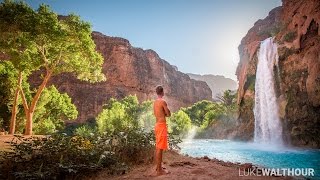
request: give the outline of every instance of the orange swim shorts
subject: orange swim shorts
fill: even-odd
[[[166,123],[156,123],[155,128],[156,145],[156,148],[159,149],[167,150],[168,148],[168,138],[167,127]]]

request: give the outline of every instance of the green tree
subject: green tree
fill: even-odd
[[[190,118],[193,124],[197,126],[201,126],[205,118],[206,113],[212,109],[213,107],[213,102],[205,100],[201,101],[200,101],[192,105],[191,107],[181,109],[190,117]]]
[[[15,86],[13,83],[16,78],[16,74],[14,73],[12,64],[9,62],[0,62],[0,117],[2,120],[1,127],[0,129],[4,130],[9,128],[10,124],[10,111],[10,110],[14,108],[10,108],[10,104],[12,103],[13,97],[12,98],[13,92],[13,87]],[[15,129],[10,129],[13,127],[10,127],[9,133],[10,132]],[[11,122],[12,123],[14,123],[13,128],[15,127],[15,123],[17,122]]]
[[[119,102],[112,100],[114,101],[110,104],[108,108],[103,110],[98,116],[97,119],[98,131],[102,133],[105,132],[124,131],[126,131],[126,129],[130,128],[131,122],[130,124],[131,119],[127,113],[124,105]]]
[[[134,128],[145,127],[149,131],[154,124],[155,120],[152,113],[152,101],[146,101],[140,104],[136,96],[129,95],[124,98],[120,100],[112,99],[109,102],[104,108],[97,118],[97,124],[99,132],[127,131],[130,129],[136,129]]]
[[[105,78],[101,71],[103,60],[102,56],[95,51],[95,45],[92,39],[91,34],[92,30],[90,24],[81,20],[78,16],[72,14],[64,17],[60,17],[55,13],[46,5],[42,5],[35,11],[29,6],[22,2],[16,2],[7,0],[0,4],[0,47],[2,52],[6,54],[18,73],[18,86],[15,95],[21,94],[25,113],[27,120],[25,134],[32,135],[32,126],[34,113],[39,99],[51,76],[66,72],[72,73],[76,74],[78,79],[93,82],[105,80]],[[35,92],[30,102],[26,101],[24,89],[21,86],[20,80],[24,72],[27,75],[34,71],[40,69],[44,70],[42,82]]]
[[[21,109],[21,99],[17,94],[19,90],[17,87],[17,83],[16,80],[18,77],[18,75],[11,61],[1,61],[0,64],[0,116],[3,120],[2,128],[5,129],[9,129],[9,134],[13,134],[16,130],[16,126],[20,127],[19,120],[22,121],[23,117],[23,115]],[[30,99],[30,94],[28,81],[27,83],[25,75],[24,78],[20,78],[19,81],[20,86],[25,90],[27,99]],[[18,122],[16,122],[17,117],[18,118]],[[11,117],[11,122],[10,119],[10,115]]]
[[[121,103],[125,106],[126,111],[129,115],[129,118],[131,118],[131,122],[135,124],[134,125],[135,127],[140,126],[146,128],[146,130],[150,130],[150,127],[155,125],[155,118],[153,115],[153,108],[152,106],[153,102],[151,101],[145,101],[141,103],[139,103],[137,96],[129,95],[119,101]]]
[[[236,109],[236,100],[237,94],[231,91],[232,90],[227,90],[225,91],[224,91],[223,95],[217,96],[217,97],[221,103],[223,103],[228,109],[228,110],[232,111]]]
[[[204,116],[204,120],[201,125],[201,129],[205,129],[209,127],[215,120],[217,120],[226,115],[227,110],[225,106],[223,104],[219,103],[213,103],[210,105],[210,109]]]
[[[34,129],[36,134],[49,134],[54,132],[58,130],[62,130],[64,127],[64,122],[68,120],[73,120],[77,117],[78,113],[75,105],[71,102],[71,98],[65,93],[61,94],[53,85],[48,88],[45,88],[39,100],[39,101],[34,118],[35,125]]]
[[[168,122],[170,129],[172,132],[174,134],[183,136],[188,133],[188,132],[191,128],[192,125],[190,117],[184,112],[184,111],[180,110],[176,112],[172,114],[173,115],[169,118]]]

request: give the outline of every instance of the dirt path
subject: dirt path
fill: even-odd
[[[6,150],[11,146],[8,144],[4,142],[8,142],[13,141],[11,140],[15,137],[12,135],[0,135],[0,150]]]
[[[247,168],[251,166],[248,164],[240,165],[236,164],[223,162],[215,159],[203,158],[194,158],[183,156],[175,152],[169,151],[164,154],[164,161],[166,168],[172,173],[156,177],[151,177],[150,174],[152,173],[153,165],[143,165],[137,166],[133,168],[126,174],[118,176],[111,176],[103,172],[99,173],[94,179],[102,180],[103,179],[146,179],[165,180],[169,179],[178,180],[205,180],[220,179],[225,180],[248,179],[274,179],[278,180],[287,179],[292,179],[287,177],[267,177],[249,176],[245,177],[243,176],[239,176],[239,168]]]

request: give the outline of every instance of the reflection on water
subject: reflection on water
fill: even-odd
[[[227,140],[201,139],[194,139],[192,140],[187,140],[183,142],[179,145],[181,148],[181,153],[191,155],[189,156],[198,157],[207,156],[212,158],[216,158],[225,161],[245,163],[246,162],[255,164],[255,165],[272,168],[315,168],[316,177],[320,178],[320,150],[301,149],[295,148],[273,147],[269,145],[266,145],[251,143],[240,142]]]

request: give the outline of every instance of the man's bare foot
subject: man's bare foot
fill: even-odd
[[[163,169],[167,169],[165,164],[163,162],[161,166],[162,168]]]
[[[162,169],[159,171],[156,170],[155,172],[150,175],[150,176],[154,177],[168,174],[171,173],[169,171],[165,169]]]

